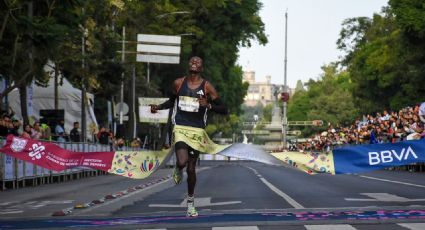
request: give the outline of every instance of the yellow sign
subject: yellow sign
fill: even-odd
[[[115,152],[115,153],[111,168],[108,172],[115,174],[135,179],[142,179],[147,177],[151,175],[155,171],[156,171],[163,162],[167,157],[171,153],[169,149],[165,149],[161,151],[139,151],[135,152],[129,151],[119,151]]]
[[[275,157],[284,162],[300,170],[310,174],[323,173],[335,174],[335,170],[333,156],[332,152],[325,153],[319,152],[321,153],[303,152],[278,152],[276,153],[270,153]]]

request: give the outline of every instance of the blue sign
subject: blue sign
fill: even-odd
[[[351,173],[368,171],[397,166],[412,164],[412,163],[425,162],[425,139],[420,140],[406,141],[396,143],[378,144],[360,145],[353,147],[349,147],[333,150],[334,163],[335,167],[335,173]]]

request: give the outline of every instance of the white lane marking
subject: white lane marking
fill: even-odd
[[[168,230],[164,228],[160,229],[139,229],[142,230]]]
[[[305,225],[305,228],[308,230],[355,230],[357,229],[351,226],[352,225],[342,224],[337,224],[335,225]]]
[[[164,228],[160,229],[139,229],[142,230],[168,230]]]
[[[398,225],[411,230],[421,230],[425,229],[425,223],[399,223]]]
[[[425,185],[421,185],[410,183],[398,181],[396,181],[385,179],[373,177],[360,175],[359,177],[375,180],[386,182],[394,183],[399,184],[411,186],[423,188],[425,188]]]
[[[7,202],[10,204],[14,204],[8,207],[3,207],[0,211],[0,215],[14,214],[21,213],[28,210],[34,210],[50,205],[55,205],[68,204],[73,202],[75,200],[61,200],[57,201],[28,201],[23,203],[11,202]],[[7,203],[2,203],[5,204]]]
[[[258,230],[260,229],[256,226],[231,226],[227,227],[212,227],[212,230]]]
[[[263,177],[254,169],[250,167],[247,167],[252,170],[266,186],[274,192],[281,197],[286,201],[292,206],[296,209],[304,209],[304,207],[288,195],[282,191],[280,190],[268,181]]]
[[[221,202],[211,203],[211,197],[207,197],[203,198],[202,197],[200,198],[195,198],[195,203],[196,207],[202,207],[217,206],[222,205],[239,204],[243,202],[239,201],[235,201]],[[182,208],[187,207],[187,198],[185,198],[179,205],[173,204],[149,204],[149,207],[153,207],[176,208]]]
[[[13,214],[22,213],[25,211],[19,210],[14,211],[16,210],[10,210],[12,211],[2,211],[1,210],[0,215]]]
[[[393,194],[383,193],[359,193],[362,195],[367,196],[372,198],[373,199],[354,198],[343,198],[347,201],[370,201],[389,202],[410,202],[425,201],[425,199],[410,199],[405,197],[401,197]]]
[[[131,197],[138,194],[154,188],[171,180],[173,178],[171,177],[167,179],[158,183],[154,184],[150,186],[139,190],[134,192],[129,193],[120,197],[114,199],[110,201],[85,209],[82,210],[78,213],[84,213],[89,212],[95,209],[112,204],[122,200],[123,199]],[[204,167],[206,168],[202,168],[197,171],[198,173],[205,170],[210,169],[210,167]]]

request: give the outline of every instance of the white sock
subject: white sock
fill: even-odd
[[[188,196],[187,198],[187,202],[194,202],[194,196]]]

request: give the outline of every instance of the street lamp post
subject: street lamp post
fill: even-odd
[[[288,14],[286,11],[285,16],[285,50],[284,69],[284,86],[283,91],[286,95],[288,93],[287,78],[287,38],[288,18]],[[287,143],[287,138],[286,134],[287,126],[287,100],[283,100],[283,107],[282,126],[282,134],[283,144],[283,148],[286,149]]]
[[[84,143],[86,140],[86,133],[87,127],[86,122],[87,124],[86,111],[86,94],[85,69],[86,65],[85,58],[85,53],[86,37],[88,32],[84,25],[82,28],[82,61],[81,59],[82,74],[81,85],[82,83],[81,98],[81,139]],[[85,9],[83,8],[81,13],[85,14]]]
[[[123,123],[123,112],[124,94],[124,76],[125,78],[124,71],[123,71],[121,75],[121,79],[120,94],[120,99],[119,118],[119,124],[122,125]],[[123,66],[125,62],[125,25],[122,29],[122,49],[121,62]]]

